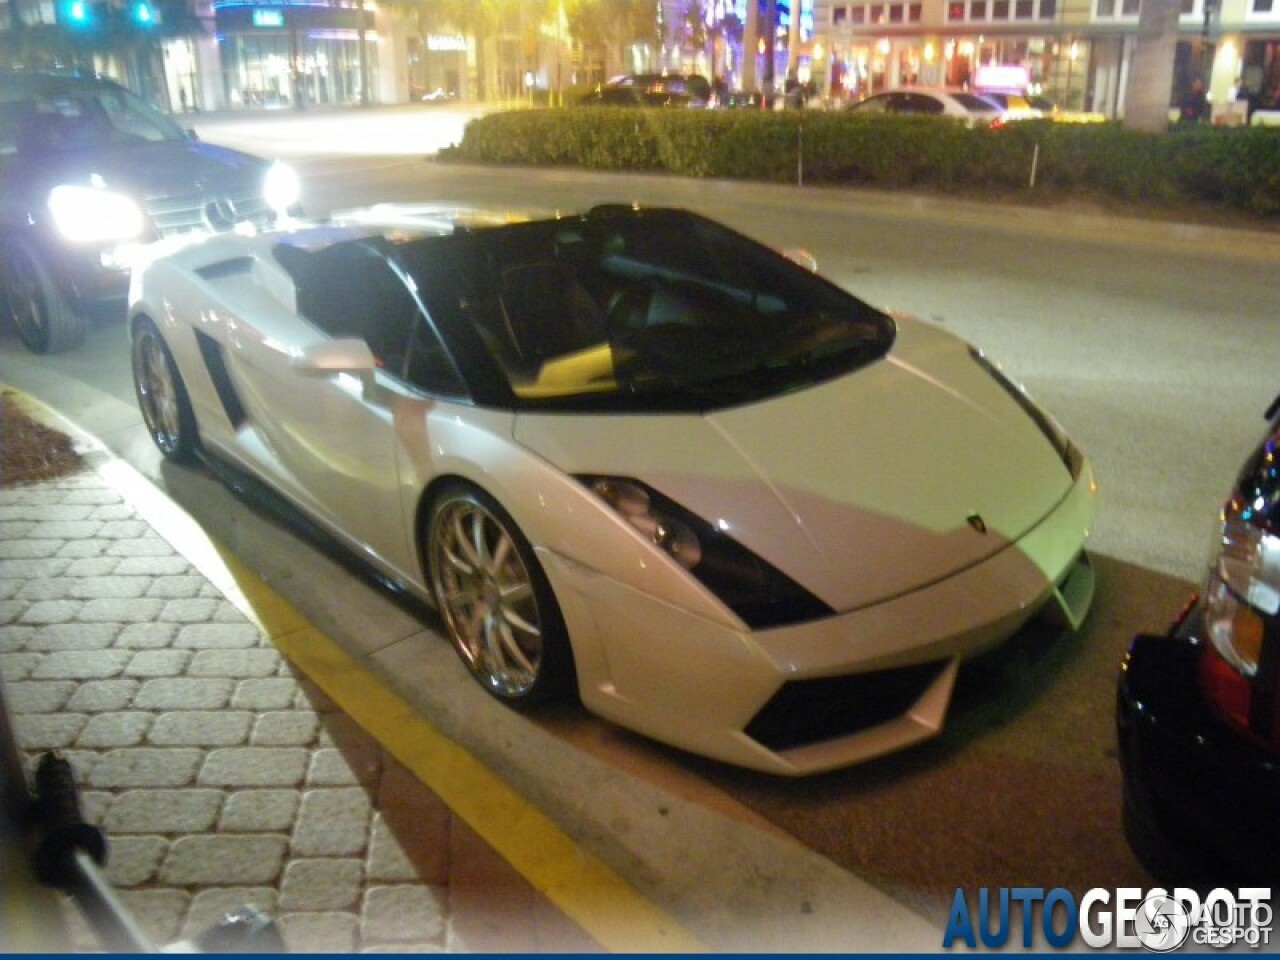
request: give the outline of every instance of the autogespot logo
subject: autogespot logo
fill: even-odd
[[[1026,950],[1046,946],[1062,950],[1080,943],[1095,949],[1140,949],[1167,954],[1189,944],[1195,949],[1238,947],[1258,949],[1270,946],[1273,917],[1270,888],[1214,889],[1202,899],[1195,890],[1183,888],[1142,890],[1138,888],[1091,889],[1078,899],[1066,888],[1021,887],[992,889],[983,887],[972,902],[963,889],[956,890],[942,943],[942,948],[1003,949],[1014,937]]]

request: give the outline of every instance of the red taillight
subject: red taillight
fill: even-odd
[[[1250,728],[1250,713],[1252,702],[1251,682],[1239,673],[1220,656],[1212,644],[1205,644],[1199,666],[1200,685],[1207,701],[1227,724],[1247,735],[1252,735]]]
[[[1275,753],[1280,753],[1280,724],[1277,720],[1277,646],[1280,642],[1280,537],[1252,523],[1250,510],[1232,501],[1224,512],[1219,551],[1211,567],[1203,599],[1203,648],[1198,671],[1200,685],[1207,702],[1232,729]]]
[[[1200,686],[1207,702],[1227,725],[1251,741],[1280,755],[1280,701],[1260,677],[1247,678],[1223,658],[1212,643],[1204,643],[1198,669]]]

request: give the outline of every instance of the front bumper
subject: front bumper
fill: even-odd
[[[1155,848],[1135,850],[1144,859],[1174,860],[1173,865],[1149,863],[1157,873],[1169,866],[1180,873],[1208,871],[1217,883],[1225,883],[1229,873],[1233,883],[1276,884],[1280,877],[1280,758],[1250,743],[1222,723],[1202,697],[1197,678],[1202,620],[1195,609],[1164,635],[1139,635],[1133,640],[1123,666],[1117,695],[1117,730],[1127,812],[1142,839],[1135,846],[1153,842]]]
[[[1032,531],[983,562],[943,580],[872,606],[810,623],[752,632],[700,618],[548,551],[541,555],[572,637],[582,700],[590,710],[623,726],[684,749],[738,765],[789,776],[819,773],[871,759],[936,735],[943,725],[960,662],[1004,641],[1040,611],[1051,607],[1071,626],[1079,625],[1093,597],[1093,570],[1083,549],[1096,504],[1093,477],[1087,463],[1066,498]]]

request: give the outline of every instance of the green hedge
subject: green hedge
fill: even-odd
[[[1131,131],[1116,123],[1086,124],[1022,121],[994,129],[974,129],[930,118],[862,116],[845,112],[688,111],[564,108],[493,113],[469,122],[460,144],[441,153],[443,159],[507,165],[575,166],[599,170],[664,171],[679,175],[794,183],[923,188],[959,193],[996,192],[1046,200],[1081,194],[1161,207],[1206,203],[1260,217],[1280,217],[1280,128],[1177,128],[1160,135]]]

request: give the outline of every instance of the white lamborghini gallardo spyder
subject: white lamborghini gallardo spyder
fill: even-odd
[[[975,348],[930,324],[880,311],[769,248],[691,211],[602,206],[580,215],[519,219],[432,207],[384,207],[320,224],[209,239],[161,257],[133,276],[129,319],[137,397],[153,440],[173,460],[203,456],[256,476],[385,574],[430,601],[470,672],[497,698],[519,706],[574,692],[591,712],[664,742],[731,763],[792,776],[826,770],[878,756],[933,735],[941,728],[960,661],[1005,639],[1044,609],[1078,627],[1093,597],[1093,573],[1083,549],[1095,511],[1096,487],[1090,464],[1052,420]]]

